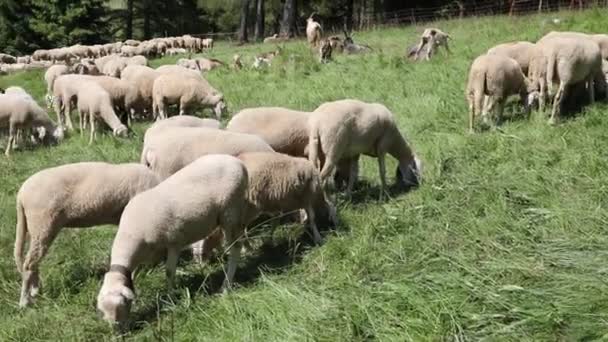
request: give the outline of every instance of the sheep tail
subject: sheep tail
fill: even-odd
[[[17,207],[16,205],[17,216],[16,233],[14,251],[14,257],[17,268],[20,273],[23,273],[23,263],[24,265],[23,256],[23,251],[25,243],[27,232],[27,220],[25,215],[23,206],[20,200],[17,200]]]
[[[309,149],[308,147],[309,160],[317,170],[320,169],[319,156],[319,148],[320,140],[318,132],[318,129],[315,124],[314,126],[310,128],[309,135]]]

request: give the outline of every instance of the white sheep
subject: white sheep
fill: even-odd
[[[179,115],[185,114],[187,110],[193,107],[212,108],[218,119],[219,120],[226,107],[222,94],[216,90],[205,80],[201,78],[187,77],[183,77],[182,74],[168,73],[160,76],[154,81],[153,90],[153,106],[155,117],[163,119],[167,117],[166,105],[177,104],[179,107]]]
[[[469,107],[469,132],[474,133],[474,122],[476,115],[481,114],[485,124],[491,124],[487,114],[493,111],[496,106],[497,119],[500,120],[503,112],[505,102],[510,95],[519,94],[527,115],[529,108],[527,101],[528,89],[528,81],[524,75],[518,62],[511,58],[498,54],[487,54],[477,57],[471,65],[466,92],[466,96]],[[484,104],[484,99],[487,95],[487,103]]]
[[[385,156],[387,153],[393,156],[399,163],[396,170],[397,182],[404,186],[414,186],[419,183],[420,171],[420,162],[410,146],[400,133],[393,115],[384,105],[347,99],[321,104],[311,115],[309,122],[309,159],[318,169],[321,154],[325,156],[325,161],[320,174],[323,183],[327,184],[342,159],[355,159],[362,154],[377,157],[381,182],[380,198],[383,199],[386,186]],[[346,192],[350,195],[354,180],[351,175]]]
[[[235,133],[216,129],[201,127],[166,127],[161,130],[155,130],[146,134],[141,156],[141,163],[149,167],[163,179],[165,179],[203,155],[221,153],[235,156],[244,152],[272,152],[272,148],[262,139],[255,135]]]
[[[553,107],[549,123],[554,125],[558,119],[567,86],[585,81],[588,85],[588,90],[591,103],[595,101],[595,88],[594,84],[596,77],[601,74],[602,58],[598,44],[587,38],[577,38],[555,37],[544,39],[538,42],[529,68],[531,98],[539,97],[541,111],[543,111],[547,92],[552,95],[554,81],[559,80],[559,85],[553,100]]]
[[[198,71],[193,70],[177,65],[172,65],[166,64],[168,65],[163,65],[156,68],[156,72],[163,74],[179,74],[187,77],[191,77],[199,79],[203,78],[201,73]]]
[[[170,127],[203,127],[207,128],[220,129],[220,122],[214,119],[202,118],[197,117],[188,115],[184,115],[180,116],[176,116],[172,117],[162,120],[157,121],[149,127],[146,131],[144,135],[144,146],[147,140],[147,136],[155,134],[157,132],[161,132],[166,129]]]
[[[187,52],[185,49],[179,48],[170,48],[169,50],[168,48],[166,54],[170,56],[181,54],[185,54]]]
[[[114,111],[110,94],[97,83],[91,81],[82,83],[77,93],[77,104],[81,126],[81,133],[83,129],[84,118],[89,118],[91,133],[89,143],[91,145],[96,135],[95,124],[97,118],[102,119],[112,130],[114,136],[127,137],[128,128],[120,122]]]
[[[243,216],[247,186],[247,170],[241,161],[234,157],[225,155],[209,155],[200,158],[155,187],[134,197],[125,208],[120,220],[119,228],[113,243],[111,254],[111,266],[106,274],[97,299],[97,307],[103,314],[103,318],[113,324],[124,324],[128,318],[130,308],[135,296],[131,273],[141,264],[154,262],[166,255],[165,266],[169,289],[173,287],[179,254],[182,248],[207,237],[219,226],[223,231],[230,250],[224,286],[225,291],[231,286],[239,259],[241,243],[239,239],[244,227]]]
[[[65,65],[53,65],[47,69],[45,73],[44,78],[47,84],[47,103],[49,106],[52,102],[52,95],[54,82],[57,77],[70,73],[69,67]]]
[[[43,170],[31,176],[23,183],[17,195],[17,219],[14,255],[16,265],[23,278],[21,291],[20,306],[24,307],[30,304],[40,288],[39,266],[54,240],[63,227],[80,228],[112,224],[117,225],[123,210],[131,198],[141,192],[156,186],[159,182],[158,177],[147,168],[139,164],[120,164],[116,165],[98,162],[85,162],[81,163],[69,164]],[[29,236],[29,249],[24,259],[23,255],[27,236]]]
[[[307,17],[307,23],[306,30],[307,40],[311,47],[316,48],[318,45],[321,39],[322,33],[322,29],[320,24],[313,19],[314,13],[312,13],[308,19]]]
[[[520,66],[524,75],[527,75],[529,65],[530,61],[534,48],[535,44],[530,42],[524,41],[515,41],[517,42],[512,42],[500,44],[493,47],[488,50],[486,54],[495,54],[500,55],[514,59]]]
[[[153,88],[154,82],[161,74],[148,66],[130,65],[123,70],[120,77],[134,86],[138,93],[137,99],[140,101],[134,105],[134,111],[141,113],[145,111],[150,115],[153,113]]]
[[[317,219],[332,225],[337,225],[336,211],[326,198],[322,187],[318,170],[306,159],[292,157],[284,154],[273,152],[246,152],[238,156],[247,169],[248,177],[247,205],[244,214],[246,224],[253,222],[260,214],[265,213],[289,212],[301,209],[305,211],[315,244],[320,244],[322,239],[317,227]],[[204,256],[209,254],[210,252],[221,239],[213,238],[208,241],[201,241],[192,245],[193,255],[200,263]]]
[[[104,66],[103,64],[103,69],[100,69],[101,73],[105,75],[113,77],[120,78],[120,75],[123,69],[126,68],[127,64],[127,60],[119,57],[114,57],[105,62]]]
[[[308,158],[308,153],[309,133],[308,122],[311,112],[297,111],[285,108],[277,107],[258,107],[256,108],[247,108],[234,115],[225,128],[229,131],[257,135],[266,141],[276,152],[283,153],[296,157]],[[352,170],[353,182],[356,182],[358,178],[358,158],[351,159],[347,158],[340,161],[334,180],[338,183],[348,182]],[[324,158],[321,158],[321,168],[324,163]]]
[[[9,137],[4,155],[9,156],[11,150],[15,144],[18,131],[26,131],[33,128],[42,128],[39,131],[39,137],[43,142],[56,141],[63,139],[64,133],[62,127],[57,127],[47,114],[33,99],[29,94],[25,94],[18,92],[10,92],[7,94],[0,94],[0,127],[9,127]]]

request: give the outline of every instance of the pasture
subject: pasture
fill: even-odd
[[[467,107],[464,94],[468,69],[474,58],[496,44],[514,40],[534,41],[550,30],[607,33],[605,10],[562,12],[540,16],[475,18],[433,23],[454,37],[449,57],[442,49],[430,62],[410,63],[403,58],[407,46],[416,41],[422,27],[387,28],[357,33],[354,41],[371,45],[375,50],[371,55],[336,56],[330,64],[319,64],[302,41],[285,44],[284,52],[269,69],[236,71],[226,68],[212,71],[205,77],[226,96],[229,112],[256,106],[280,106],[310,111],[325,101],[350,98],[383,103],[396,115],[400,128],[423,162],[423,184],[416,190],[378,203],[377,161],[362,157],[362,179],[351,201],[341,198],[339,204],[340,228],[323,232],[325,243],[316,248],[301,225],[286,225],[276,221],[260,224],[254,231],[254,251],[245,255],[236,274],[237,287],[226,296],[216,293],[223,277],[219,260],[200,267],[184,256],[178,265],[177,291],[167,294],[163,266],[146,268],[135,277],[137,297],[132,314],[134,322],[126,337],[133,340],[220,341],[347,341],[502,340],[527,341],[552,340],[597,340],[608,337],[608,260],[608,155],[603,144],[608,142],[608,108],[604,102],[589,106],[552,128],[537,112],[528,120],[506,111],[507,119],[495,131],[467,134]],[[59,146],[14,152],[11,158],[0,157],[0,341],[97,341],[115,338],[108,326],[96,315],[95,302],[107,264],[115,227],[62,231],[41,267],[42,294],[32,308],[18,310],[20,279],[13,260],[15,225],[15,196],[23,180],[43,168],[80,161],[138,162],[144,132],[149,123],[137,123],[131,139],[117,139],[102,133],[92,146],[76,132]],[[0,77],[0,86],[21,85],[44,104],[43,70]],[[239,51],[251,65],[253,53],[273,50],[272,45],[233,46],[219,43],[211,56],[227,62]],[[153,60],[152,66],[173,63],[179,56]],[[393,180],[396,162],[388,157],[389,181]],[[548,22],[555,17],[562,19],[558,26]]]

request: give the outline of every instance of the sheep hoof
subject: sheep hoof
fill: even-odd
[[[554,118],[550,118],[548,121],[548,124],[552,126],[555,126],[557,123],[555,119]]]

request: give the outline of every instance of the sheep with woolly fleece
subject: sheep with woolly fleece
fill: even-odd
[[[221,124],[218,120],[205,118],[200,118],[195,116],[185,115],[180,116],[175,116],[162,120],[157,121],[149,127],[146,131],[144,135],[144,146],[148,136],[164,130],[170,127],[202,127],[216,129],[220,129]]]
[[[0,63],[8,64],[12,64],[17,63],[17,58],[11,55],[6,54],[4,53],[0,53]]]
[[[189,77],[193,77],[199,79],[203,79],[203,78],[202,74],[198,71],[197,71],[177,65],[172,65],[168,64],[166,65],[162,65],[155,69],[158,73],[165,74],[179,74],[183,76]]]
[[[199,71],[201,71],[201,68],[197,60],[194,59],[180,58],[176,63],[178,66],[192,70]]]
[[[120,78],[120,75],[123,69],[126,68],[127,64],[126,60],[122,58],[115,58],[117,57],[109,59],[103,66],[103,69],[100,69],[103,75],[119,78]]]
[[[127,116],[127,122],[130,123],[131,116],[130,115],[134,109],[139,107],[141,105],[142,99],[140,99],[140,93],[135,85],[123,79],[120,79],[108,76],[96,76],[89,79],[98,84],[108,92],[114,108],[121,113]]]
[[[30,64],[32,62],[32,58],[33,57],[25,55],[27,56],[23,56],[17,57],[16,62],[22,64]]]
[[[169,48],[168,50],[167,48],[166,54],[170,56],[181,54],[185,54],[187,52],[185,49],[181,48]]]
[[[169,289],[173,288],[175,275],[179,254],[182,248],[207,237],[219,226],[222,230],[230,249],[228,264],[223,288],[226,290],[231,286],[240,255],[240,236],[244,228],[243,215],[248,179],[246,168],[241,161],[234,157],[226,155],[208,155],[198,159],[155,187],[137,195],[128,203],[121,217],[118,230],[112,246],[110,270],[105,274],[103,283],[97,298],[97,307],[103,314],[104,319],[113,324],[125,324],[135,296],[131,273],[141,264],[155,262],[166,255],[165,266]]]
[[[511,58],[498,54],[486,54],[476,58],[472,64],[469,73],[469,77],[466,92],[466,97],[469,107],[469,132],[474,133],[474,123],[475,117],[481,113],[481,115],[485,124],[491,124],[487,114],[493,111],[496,106],[497,119],[500,120],[503,112],[505,102],[510,95],[519,94],[525,107],[526,115],[529,111],[529,106],[527,100],[529,82],[524,75],[518,62]],[[487,98],[487,103],[483,100]]]
[[[79,113],[82,133],[83,129],[84,118],[89,118],[90,128],[91,132],[90,137],[89,144],[92,144],[96,134],[95,122],[99,118],[105,122],[112,130],[114,136],[126,137],[128,130],[126,126],[122,124],[116,115],[113,107],[110,94],[100,85],[92,81],[81,83],[81,85],[77,93],[77,106]]]
[[[76,96],[79,89],[83,82],[88,82],[91,76],[74,74],[65,74],[56,77],[52,85],[52,99],[53,107],[58,117],[58,122],[60,126],[64,126],[64,121],[69,130],[74,130],[70,115],[72,107],[76,100]]]
[[[203,49],[213,49],[214,45],[214,39],[212,38],[204,38],[206,39],[202,39],[201,44]]]
[[[49,50],[41,49],[37,50],[36,49],[32,55],[32,59],[35,61],[39,61],[50,60],[50,57]]]
[[[53,241],[63,228],[90,227],[110,224],[117,225],[123,210],[127,204],[136,194],[156,186],[159,182],[158,177],[147,168],[139,164],[110,164],[99,162],[81,162],[83,163],[68,164],[43,170],[29,177],[22,185],[17,194],[17,219],[14,255],[17,268],[22,277],[20,306],[25,307],[32,303],[40,288],[39,266],[47,253]],[[29,249],[24,259],[24,247],[29,235]]]
[[[129,65],[121,72],[121,78],[133,85],[138,93],[138,102],[132,104],[133,111],[141,114],[142,113],[147,112],[150,116],[153,111],[153,88],[154,82],[161,74],[149,67],[137,65]]]
[[[212,154],[227,154],[235,156],[245,152],[272,152],[273,150],[263,139],[255,135],[230,132],[213,128],[199,127],[166,127],[161,130],[155,130],[146,134],[141,156],[141,163],[153,170],[161,179],[165,179],[203,155]]]
[[[259,107],[244,109],[234,115],[226,127],[226,131],[257,135],[263,139],[277,152],[296,157],[308,158],[308,151],[309,135],[308,122],[311,113],[278,107]],[[344,182],[349,182],[349,177],[353,177],[352,183],[357,182],[358,176],[358,157],[341,160],[337,168],[335,182],[341,184]],[[321,167],[324,163],[324,158],[320,156]]]
[[[263,213],[291,212],[297,210],[303,210],[306,215],[315,244],[320,244],[322,239],[317,227],[317,219],[332,225],[337,225],[337,217],[335,209],[325,196],[320,179],[319,172],[308,160],[274,152],[246,152],[238,156],[245,166],[248,173],[248,188],[246,198],[246,208],[244,212],[245,224],[249,224]],[[204,256],[208,254],[222,238],[212,237],[208,240],[202,240],[192,245],[193,254],[196,260],[202,262]],[[222,234],[218,230],[215,234]]]
[[[132,39],[129,39],[125,41],[124,40],[123,45],[128,46],[137,46],[141,44],[141,41]]]
[[[306,32],[307,40],[311,47],[316,48],[321,40],[322,33],[322,29],[320,24],[313,19],[314,14],[313,12],[307,20]]]
[[[33,99],[29,94],[19,91],[14,88],[7,93],[0,94],[0,127],[9,127],[9,137],[5,153],[6,157],[10,156],[10,152],[14,147],[18,131],[26,131],[33,128],[42,128],[42,133],[38,133],[43,142],[51,142],[63,139],[64,133],[61,127],[56,126],[47,114]]]
[[[212,108],[218,120],[221,118],[222,113],[227,109],[223,98],[223,94],[214,89],[204,78],[184,77],[179,73],[168,73],[160,76],[154,81],[153,90],[153,106],[155,117],[163,119],[167,117],[166,105],[175,104],[179,105],[179,115],[185,114],[187,110],[193,107]]]
[[[321,170],[320,176],[323,183],[327,184],[339,164],[340,160],[356,158],[362,154],[377,158],[381,183],[380,198],[383,199],[386,186],[385,156],[387,153],[394,157],[399,163],[396,171],[398,183],[403,186],[418,186],[420,175],[420,163],[409,144],[400,133],[393,115],[384,105],[375,103],[367,103],[356,100],[347,99],[321,104],[309,117],[309,160],[318,168],[321,154],[325,156],[325,162]],[[350,177],[347,189],[349,195],[352,190],[354,177]]]
[[[521,68],[524,75],[527,75],[529,65],[530,61],[535,45],[535,44],[530,42],[524,41],[515,41],[517,42],[512,42],[500,44],[493,47],[488,50],[486,54],[493,54],[500,55],[514,59],[518,63]]]
[[[136,55],[132,57],[126,59],[125,62],[127,66],[132,65],[136,65],[147,66],[148,62],[148,59],[144,56],[140,55]]]
[[[553,37],[538,42],[529,67],[529,75],[531,83],[529,87],[530,99],[539,98],[539,107],[543,112],[546,99],[546,93],[553,94],[554,81],[559,80],[559,85],[553,99],[553,106],[549,123],[554,125],[558,119],[567,86],[586,81],[591,104],[595,99],[595,80],[601,75],[602,59],[598,44],[587,38],[579,38]]]

